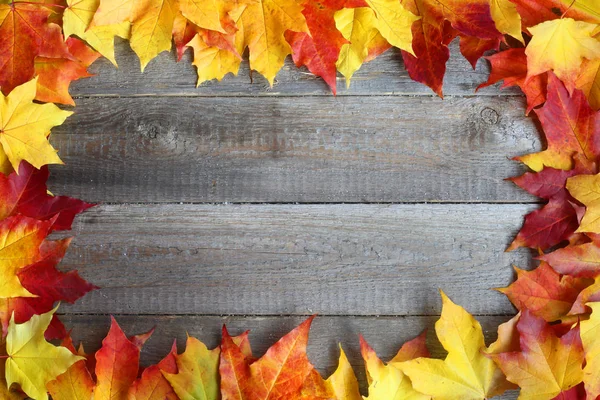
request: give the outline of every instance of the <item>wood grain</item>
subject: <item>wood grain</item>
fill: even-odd
[[[434,327],[435,317],[317,317],[312,326],[308,348],[309,360],[326,376],[334,372],[339,354],[338,343],[341,343],[361,383],[361,389],[366,395],[366,385],[363,364],[358,343],[358,335],[361,333],[384,361],[390,360],[404,342],[420,334],[424,329],[428,329],[428,345],[434,357],[443,358],[445,353],[435,336]],[[210,349],[219,344],[221,327],[225,323],[232,334],[238,334],[250,329],[250,339],[254,354],[260,356],[281,337],[303,321],[305,317],[278,316],[274,317],[216,316],[141,316],[117,315],[116,319],[128,335],[145,332],[156,326],[156,331],[144,347],[142,353],[142,364],[147,366],[156,363],[169,351],[173,339],[177,340],[179,351],[183,351],[187,333],[204,341]],[[82,340],[85,344],[92,343],[85,350],[97,350],[110,324],[109,317],[96,315],[67,315],[61,318],[68,326],[73,328],[73,335],[76,341]],[[497,326],[511,318],[504,316],[477,316],[484,330],[487,345],[495,340]],[[497,399],[514,399],[517,395],[513,392]]]
[[[237,78],[230,74],[220,82],[214,81],[203,83],[200,87],[196,87],[196,74],[191,62],[191,52],[188,51],[181,62],[177,63],[175,53],[163,53],[156,58],[146,67],[145,72],[141,74],[139,61],[126,42],[120,40],[116,47],[117,61],[120,67],[116,68],[104,58],[96,62],[89,70],[97,76],[73,83],[71,93],[75,96],[143,96],[166,95],[205,96],[300,96],[313,95],[333,97],[329,87],[320,79],[304,68],[296,68],[289,57],[277,76],[275,85],[270,89],[268,82],[258,73],[250,74],[247,61],[243,62]],[[345,82],[342,76],[338,77],[338,96],[353,95],[435,95],[429,88],[410,79],[403,65],[401,54],[396,50],[390,50],[364,66],[353,77],[350,89],[345,89]],[[481,60],[474,71],[470,65],[459,53],[458,44],[454,42],[451,46],[451,57],[448,63],[444,89],[445,95],[473,95],[477,86],[487,80],[489,68],[487,61]],[[511,89],[499,91],[498,85],[480,90],[479,95],[510,95],[521,94],[517,90]]]
[[[80,99],[74,116],[64,125],[53,130],[51,140],[68,166],[52,167],[51,191],[98,202],[298,202],[302,203],[343,202],[530,202],[538,200],[504,179],[524,172],[524,168],[509,158],[538,150],[541,146],[534,121],[523,114],[523,99],[516,97],[453,97],[443,100],[431,97],[365,97],[171,98],[104,98]]]
[[[74,229],[75,239],[63,263],[67,269],[77,268],[84,277],[102,288],[70,306],[64,305],[63,311],[82,313],[185,314],[243,314],[402,315],[435,315],[439,313],[438,289],[442,289],[458,303],[467,305],[476,314],[509,314],[515,311],[504,295],[490,289],[508,285],[513,277],[512,264],[527,268],[530,264],[528,251],[503,252],[520,226],[524,214],[537,207],[533,205],[164,205],[142,204],[138,205],[104,205],[91,210],[78,219]]]

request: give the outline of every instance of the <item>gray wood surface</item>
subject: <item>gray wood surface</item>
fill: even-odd
[[[126,43],[122,42],[117,46],[116,53],[119,67],[115,68],[109,61],[103,59],[96,62],[91,68],[91,72],[96,73],[96,77],[79,81],[73,84],[72,94],[76,96],[137,96],[160,95],[209,96],[296,96],[315,95],[332,96],[330,89],[320,78],[314,76],[304,68],[297,69],[289,57],[285,65],[277,76],[275,85],[270,89],[268,82],[259,73],[250,74],[247,62],[243,62],[237,77],[230,74],[220,82],[215,81],[203,83],[198,89],[196,85],[196,74],[191,62],[191,51],[187,52],[181,62],[177,63],[175,54],[165,52],[149,63],[142,75],[140,71],[139,61]],[[351,87],[347,91],[343,77],[338,77],[338,96],[351,95],[435,95],[429,88],[410,79],[404,68],[400,51],[389,50],[375,60],[362,66],[353,78]],[[481,60],[474,71],[470,65],[459,53],[458,45],[455,41],[451,46],[451,58],[448,62],[444,88],[445,95],[472,95],[479,84],[487,80],[489,67],[487,61]],[[518,91],[511,89],[500,90],[496,86],[480,90],[479,95],[516,95]]]
[[[389,51],[357,72],[349,91],[339,78],[339,95],[335,98],[321,80],[287,62],[272,89],[257,73],[251,79],[245,62],[237,76],[195,87],[195,74],[188,55],[178,64],[173,54],[161,54],[142,75],[134,55],[123,41],[117,45],[118,70],[102,59],[91,68],[99,76],[75,82],[76,114],[54,131],[51,140],[68,166],[52,166],[51,192],[104,203],[79,217],[71,234],[77,235],[62,265],[64,269],[78,269],[85,278],[102,287],[76,304],[60,306],[65,323],[90,351],[98,348],[109,327],[108,314],[115,314],[129,335],[157,326],[157,332],[144,349],[143,364],[154,363],[167,352],[174,337],[182,348],[186,331],[215,347],[223,322],[235,333],[251,328],[253,346],[257,355],[312,313],[318,313],[308,350],[312,361],[323,373],[332,373],[337,359],[337,342],[342,342],[365,387],[357,335],[362,332],[384,360],[390,358],[402,343],[428,327],[433,354],[444,356],[432,333],[440,308],[439,287],[480,319],[489,342],[495,338],[495,328],[515,311],[504,296],[489,289],[506,285],[513,279],[512,264],[526,268],[532,264],[529,251],[503,252],[520,227],[524,215],[537,207],[535,199],[503,180],[526,170],[509,158],[542,148],[534,121],[524,116],[524,101],[515,90],[499,90],[497,85],[474,93],[476,86],[487,79],[488,65],[483,59],[473,71],[453,43],[445,84],[446,100],[437,99],[428,88],[409,79],[398,52]]]
[[[75,238],[63,264],[79,271],[103,289],[88,295],[72,306],[64,306],[62,311],[88,313],[178,314],[305,314],[318,313],[324,315],[435,315],[439,312],[438,289],[443,289],[460,304],[468,305],[476,314],[509,314],[515,311],[503,295],[489,289],[508,285],[513,277],[512,264],[529,267],[528,251],[503,252],[520,226],[524,214],[537,206],[533,205],[213,205],[144,205],[104,205],[85,213],[74,227]]]
[[[339,354],[338,343],[342,344],[360,382],[362,391],[366,394],[366,382],[363,363],[357,338],[362,334],[383,361],[389,361],[404,342],[413,338],[421,333],[428,326],[428,346],[434,357],[441,358],[445,357],[445,352],[437,340],[433,326],[438,317],[422,317],[418,316],[404,317],[327,317],[317,316],[312,325],[308,349],[309,359],[325,377],[335,370]],[[231,334],[239,334],[250,329],[250,339],[254,355],[260,356],[281,337],[303,321],[305,316],[242,317],[238,316],[143,316],[117,315],[116,319],[128,335],[143,333],[156,326],[155,332],[142,351],[142,364],[149,365],[158,362],[168,351],[174,339],[177,340],[179,353],[185,349],[186,332],[204,342],[210,349],[219,344],[222,324],[226,324]],[[94,343],[85,350],[96,350],[107,332],[110,322],[108,315],[68,315],[63,319],[73,330],[72,334],[76,342],[82,340],[85,344]],[[497,338],[497,325],[510,319],[503,316],[481,316],[476,319],[481,323],[488,345]],[[516,399],[516,392],[511,392],[497,399]]]
[[[114,202],[383,202],[529,202],[537,200],[504,178],[521,174],[526,168],[509,158],[538,150],[541,146],[533,119],[524,116],[522,99],[518,97],[450,97],[444,100],[432,97],[365,96],[361,97],[191,98],[181,97],[119,98],[79,98],[75,114],[61,127],[54,129],[51,140],[68,166],[52,167],[51,187],[53,192],[82,197],[89,201]]]

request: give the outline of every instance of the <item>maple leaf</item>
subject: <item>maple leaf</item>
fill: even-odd
[[[334,94],[336,94],[336,65],[342,46],[348,42],[336,27],[334,18],[335,12],[345,8],[366,7],[364,0],[322,0],[313,2],[309,1],[304,3],[302,12],[305,17],[310,34],[306,32],[286,32],[285,37],[291,46],[293,59],[297,67],[304,65],[314,74],[321,77],[329,86]]]
[[[34,315],[29,321],[22,324],[16,324],[12,319],[9,325],[6,339],[8,359],[6,361],[6,379],[8,387],[14,383],[18,383],[26,394],[36,400],[47,400],[46,384],[65,372],[70,366],[83,358],[72,354],[67,348],[54,346],[44,340],[44,332],[49,325],[56,309],[41,315]]]
[[[351,366],[343,350],[340,345],[340,355],[336,371],[326,380],[323,379],[317,370],[313,369],[305,379],[299,392],[295,396],[289,397],[285,397],[295,400],[362,400],[359,390],[358,382]]]
[[[222,33],[233,33],[236,29],[237,20],[231,15],[238,13],[239,9],[245,7],[247,3],[251,3],[255,1],[209,0],[180,0],[180,6],[183,16],[197,26],[201,28]]]
[[[539,259],[549,263],[559,273],[579,277],[585,277],[592,278],[600,274],[600,247],[596,241],[579,245],[571,245],[540,256]]]
[[[127,400],[129,388],[137,378],[140,353],[140,348],[133,341],[126,337],[114,318],[111,316],[111,326],[109,332],[106,337],[102,342],[102,346],[95,355],[96,363],[95,371],[97,379],[97,383],[94,393],[94,400]]]
[[[497,30],[503,34],[507,34],[524,43],[524,40],[522,34],[521,18],[518,12],[516,5],[510,0],[490,0],[490,12],[493,20],[494,20]]]
[[[62,399],[81,400],[92,400],[95,383],[86,365],[86,360],[80,360],[75,363],[65,372],[61,375],[57,376],[55,380],[48,382],[47,387],[49,394],[56,400]],[[77,352],[74,347],[70,336],[66,336],[61,345],[69,350],[73,354],[82,357],[87,358],[83,351]]]
[[[221,396],[223,400],[271,400],[292,398],[299,394],[307,377],[313,372],[313,367],[307,359],[306,350],[310,325],[314,317],[311,317],[282,338],[275,344],[269,348],[265,355],[253,362],[232,339],[224,327],[223,331],[219,369],[221,380]]]
[[[90,26],[94,16],[100,4],[100,0],[67,0],[67,6],[63,13],[63,33],[67,37],[74,35],[84,40],[116,66],[117,65],[114,53],[114,41],[116,36],[126,39],[130,37],[130,24],[127,20],[119,23],[100,26]]]
[[[512,387],[505,379],[503,375],[494,362],[483,354],[486,349],[481,325],[465,310],[451,301],[442,291],[441,294],[443,303],[441,316],[435,325],[436,333],[444,349],[448,351],[448,355],[445,360],[431,359],[422,357],[396,364],[403,373],[409,376],[414,388],[420,392],[434,397],[448,399],[482,399],[492,397],[500,394]]]
[[[520,335],[520,351],[508,352],[497,354],[491,356],[506,375],[508,380],[519,385],[521,389],[520,399],[544,398],[553,398],[579,384],[583,378],[583,351],[582,344],[579,334],[579,326],[577,326],[559,338],[547,322],[536,316],[528,310],[524,310],[517,324],[517,329]]]
[[[243,34],[224,35],[220,33],[212,31],[208,31],[198,28],[197,32],[185,46],[193,48],[194,59],[192,63],[196,68],[198,77],[197,84],[198,85],[205,81],[216,79],[220,81],[223,77],[229,73],[237,75],[242,58],[240,54],[244,50]],[[237,22],[242,13],[232,17]]]
[[[188,336],[186,345],[186,349],[184,353],[175,357],[177,368],[177,373],[162,372],[164,376],[170,384],[179,398],[183,400],[203,399],[208,400],[217,400],[219,396],[218,373],[220,349],[216,348],[212,350],[208,350],[204,344],[195,338]]]
[[[63,196],[52,196],[48,194],[46,183],[49,176],[49,169],[45,166],[38,170],[26,162],[21,162],[18,172],[14,172],[7,176],[0,174],[0,220],[18,214],[40,220],[53,220],[52,230],[69,230],[76,215],[94,205],[80,200]]]
[[[574,86],[584,59],[593,60],[600,59],[600,41],[592,37],[592,33],[596,30],[598,25],[580,21],[576,21],[571,18],[563,18],[544,22],[528,29],[532,34],[532,38],[525,51],[528,59],[528,77],[534,76],[552,70],[567,86],[571,90]]]
[[[285,39],[284,35],[286,31],[307,32],[308,28],[300,5],[294,0],[258,0],[254,3],[248,4],[241,15],[241,23],[243,27],[244,41],[244,47],[248,46],[250,67],[265,77],[272,87],[276,75],[283,65],[285,59],[291,52],[291,48]]]
[[[567,180],[567,189],[572,196],[586,206],[585,214],[576,232],[587,232],[600,233],[600,174],[596,175],[581,175],[572,177]]]
[[[388,49],[390,45],[384,37],[379,32],[374,11],[370,8],[366,7],[361,7],[357,8],[345,8],[336,12],[334,16],[336,26],[343,36],[349,43],[344,44],[341,48],[336,64],[337,69],[346,78],[346,88],[350,86],[351,79],[354,73],[360,68],[363,63],[368,61],[371,55],[380,53]]]
[[[364,338],[360,335],[360,340],[361,352],[365,365],[368,383],[369,383],[367,400],[377,400],[428,399],[431,397],[418,392],[413,388],[410,379],[398,368],[393,365],[419,357],[430,357],[425,343],[426,337],[426,332],[423,332],[420,336],[404,344],[392,360],[386,365],[378,358],[375,352],[368,344]]]
[[[16,323],[23,323],[30,319],[32,315],[45,313],[51,310],[57,301],[65,301],[73,303],[88,292],[98,288],[83,280],[75,270],[64,274],[56,269],[57,264],[61,261],[70,243],[70,239],[64,239],[59,241],[46,241],[41,245],[39,259],[34,263],[18,271],[18,278],[22,286],[36,297],[19,297],[4,299],[0,299],[0,320],[6,333],[8,322],[13,314]],[[55,316],[46,334],[46,339],[63,338],[66,332]]]
[[[581,291],[569,311],[569,315],[576,315],[589,313],[590,309],[586,305],[586,303],[600,301],[600,276],[596,276],[593,283]]]
[[[176,15],[179,10],[177,0],[101,0],[89,26],[92,30],[103,27],[111,32],[116,26],[115,35],[122,32],[129,22],[131,30],[128,36],[132,50],[139,56],[142,72],[149,62],[160,53],[171,49],[172,32]]]
[[[600,109],[600,60],[588,61],[590,60],[584,60],[581,68],[580,75],[576,78],[575,86],[585,94],[591,106],[596,110]]]
[[[437,94],[442,97],[442,85],[449,56],[448,44],[459,34],[461,38],[461,53],[474,65],[484,52],[498,47],[502,35],[497,29],[491,14],[489,0],[480,0],[467,2],[452,0],[404,0],[402,4],[421,18],[412,25],[414,56],[405,51],[402,54],[408,73],[414,80],[426,84]]]
[[[381,35],[393,46],[410,53],[414,54],[412,46],[412,31],[411,29],[413,22],[420,18],[403,7],[400,1],[396,0],[365,0],[369,7],[374,11],[377,22],[377,28]]]
[[[584,352],[586,365],[583,370],[583,379],[588,398],[594,399],[600,395],[600,342],[598,338],[600,335],[600,302],[591,302],[586,305],[592,310],[591,317],[587,320],[582,320],[580,324],[580,334]]]
[[[511,48],[484,58],[490,62],[491,67],[491,71],[487,81],[479,85],[476,90],[489,86],[503,79],[502,88],[514,86],[518,86],[526,96],[527,100],[527,107],[526,114],[546,101],[546,96],[548,80],[548,75],[545,73],[527,79],[527,58],[524,48]]]
[[[149,367],[144,370],[141,377],[133,383],[129,390],[129,396],[130,400],[180,400],[169,383],[163,375],[163,372],[174,374],[177,373],[177,366],[176,362],[177,352],[176,344],[174,343],[169,354],[157,364]]]
[[[68,92],[69,86],[72,81],[93,76],[87,72],[87,68],[101,55],[88,47],[83,41],[73,38],[69,38],[66,42],[70,53],[74,59],[37,57],[35,61],[35,73],[38,77],[37,87],[36,100],[44,102],[58,103],[72,105],[76,104]]]
[[[9,4],[0,4],[0,59],[0,86],[3,93],[7,94],[20,85],[32,79],[34,75],[34,61],[36,57],[71,58],[63,39],[60,26],[48,21],[52,13],[49,8],[23,2],[17,2]]]
[[[0,93],[0,143],[2,147],[0,153],[5,153],[13,168],[18,171],[20,161],[25,160],[38,169],[47,164],[58,164],[62,163],[55,150],[49,143],[47,139],[47,134],[52,127],[62,124],[72,112],[61,110],[54,104],[39,104],[33,103],[36,93],[37,78],[16,87],[7,97]]]
[[[528,309],[532,314],[549,322],[558,320],[569,313],[580,292],[592,283],[587,279],[568,276],[561,276],[546,263],[542,262],[539,267],[530,272],[516,268],[517,280],[507,287],[497,290],[506,295],[518,310]]]
[[[567,170],[573,167],[572,154],[580,154],[584,156],[591,162],[595,162],[600,153],[600,137],[594,133],[600,131],[600,114],[592,109],[581,91],[576,90],[570,95],[564,84],[554,75],[549,74],[547,100],[543,107],[535,110],[543,128],[548,145],[546,150],[536,153],[523,156],[516,158],[535,171],[539,171],[545,166]]]
[[[23,268],[39,260],[40,256],[40,247],[48,233],[52,222],[50,221],[39,221],[29,218],[21,216],[14,216],[6,219],[0,222],[0,273],[2,278],[0,281],[0,298],[23,297],[34,297],[36,296],[23,287],[18,277],[18,272]]]
[[[533,211],[525,216],[525,221],[521,229],[506,251],[511,251],[517,248],[522,247],[538,248],[544,250],[554,246],[569,238],[577,229],[578,223],[576,211],[568,201],[566,201],[566,195],[561,197],[553,197],[542,209]]]

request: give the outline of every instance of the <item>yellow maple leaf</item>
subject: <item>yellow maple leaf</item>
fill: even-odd
[[[420,358],[396,364],[411,380],[414,388],[435,398],[441,398],[450,400],[483,399],[492,397],[500,394],[513,387],[506,380],[502,372],[490,358],[486,357],[483,353],[486,349],[483,333],[481,326],[466,310],[452,302],[442,291],[441,293],[443,304],[441,316],[435,325],[436,333],[444,349],[448,351],[448,355],[445,360],[425,358]]]
[[[596,110],[600,109],[600,60],[588,61],[590,60],[585,60],[582,66],[580,74],[575,83],[576,87],[584,92],[591,106]]]
[[[101,0],[90,24],[90,30],[104,28],[118,37],[120,32],[124,34],[129,23],[131,30],[129,37],[131,47],[140,59],[142,72],[149,62],[160,53],[171,49],[172,34],[175,17],[179,9],[178,0]]]
[[[336,65],[337,69],[346,78],[346,87],[350,86],[351,79],[354,74],[368,58],[370,50],[389,46],[387,40],[382,36],[377,28],[378,23],[374,12],[371,8],[365,7],[357,8],[345,8],[336,12],[334,16],[336,27],[349,42],[342,46]]]
[[[130,25],[127,21],[116,24],[101,26],[89,26],[100,4],[100,0],[67,0],[67,7],[64,11],[63,18],[63,30],[65,37],[74,35],[84,40],[97,51],[117,66],[114,53],[114,40],[115,36],[128,40],[130,33]]]
[[[291,52],[291,48],[285,39],[284,34],[287,30],[298,32],[309,32],[306,23],[300,3],[295,0],[260,0],[255,3],[250,3],[243,11],[240,23],[243,27],[244,33],[244,43],[249,49],[249,56],[250,68],[262,74],[272,87],[276,75],[283,65],[285,59]]]
[[[525,51],[527,56],[528,72],[528,78],[552,70],[570,89],[574,87],[584,59],[593,60],[600,59],[600,42],[592,36],[598,25],[581,21],[576,21],[570,18],[564,18],[544,22],[528,29],[533,36]]]
[[[36,220],[18,215],[4,220],[0,223],[0,298],[25,297],[37,297],[22,286],[17,274],[20,269],[37,261],[40,255],[39,248],[47,234],[51,224],[50,222]]]
[[[209,400],[218,398],[219,391],[218,380],[218,371],[220,351],[218,347],[212,350],[208,350],[204,344],[195,338],[187,336],[186,350],[183,354],[175,356],[178,370],[178,374],[172,374],[162,371],[163,375],[169,382],[178,397],[184,400],[205,399]]]
[[[402,6],[401,2],[397,0],[366,0],[366,2],[375,13],[377,24],[377,29],[386,40],[393,46],[397,47],[414,55],[412,47],[412,31],[411,29],[413,22],[420,18]]]
[[[57,308],[47,313],[33,316],[30,320],[22,324],[15,324],[13,315],[9,324],[6,342],[6,349],[8,357],[6,361],[5,373],[8,386],[14,383],[18,383],[26,394],[34,400],[47,400],[46,384],[65,372],[74,363],[85,358],[72,354],[67,348],[54,346],[45,340],[44,333],[48,327]]]
[[[251,1],[235,0],[180,0],[180,8],[183,15],[191,22],[201,28],[215,31],[223,33],[233,33],[236,22],[231,13],[240,14],[236,11]]]
[[[382,362],[373,350],[361,336],[361,351],[365,364],[368,383],[368,396],[363,399],[367,400],[427,400],[431,397],[421,393],[414,389],[410,380],[400,369],[398,365],[403,362],[421,356],[426,356],[429,354],[425,347],[425,333],[413,340],[404,344],[397,354],[387,365]]]
[[[581,175],[572,177],[567,180],[566,188],[572,196],[586,206],[586,210],[579,227],[576,232],[589,232],[600,233],[600,174],[595,175]]]
[[[594,302],[585,304],[592,309],[592,313],[589,319],[581,321],[580,326],[580,333],[585,356],[586,364],[583,370],[584,375],[583,380],[588,398],[597,398],[600,394],[600,302]]]
[[[196,67],[198,78],[197,87],[203,82],[208,81],[213,79],[222,80],[224,76],[230,73],[237,75],[241,61],[241,54],[244,49],[244,39],[243,26],[240,26],[236,34],[224,35],[220,33],[207,31],[203,34],[198,32],[186,46],[192,47],[194,56],[192,64]],[[233,22],[238,23],[244,8],[238,8],[237,12],[229,14],[232,18]],[[226,43],[228,45],[217,45],[213,43],[207,43],[206,36],[219,39],[222,44]]]
[[[499,32],[510,35],[525,44],[522,34],[521,18],[517,10],[516,5],[509,0],[490,0],[490,9],[491,15]]]
[[[325,381],[325,385],[336,395],[336,400],[362,400],[359,390],[358,382],[351,366],[340,344],[340,353],[337,370]]]
[[[0,153],[4,153],[5,157],[9,160],[14,170],[18,171],[20,161],[25,160],[38,169],[47,164],[63,164],[55,150],[48,142],[47,135],[53,127],[62,124],[72,112],[62,110],[52,103],[42,104],[33,103],[36,94],[37,78],[17,87],[6,97],[0,92]]]

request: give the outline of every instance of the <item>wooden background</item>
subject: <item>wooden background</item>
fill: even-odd
[[[495,340],[495,328],[516,312],[506,298],[490,288],[506,286],[513,278],[512,264],[527,269],[531,264],[528,251],[503,252],[520,227],[524,214],[536,208],[535,199],[503,179],[525,171],[511,157],[538,150],[541,146],[535,122],[524,115],[524,100],[516,91],[488,88],[475,93],[476,86],[487,78],[488,64],[482,60],[475,71],[457,54],[449,60],[444,101],[434,96],[428,88],[409,79],[398,52],[389,51],[360,70],[347,91],[341,78],[336,98],[321,80],[287,62],[272,89],[258,73],[251,78],[245,63],[238,76],[195,87],[195,74],[188,55],[178,64],[173,54],[161,54],[141,75],[136,57],[123,41],[117,47],[119,70],[102,59],[91,68],[98,76],[75,83],[76,112],[65,125],[54,130],[51,140],[68,166],[53,166],[50,187],[53,193],[73,196],[102,204],[78,218],[73,230],[75,239],[63,264],[102,288],[74,305],[63,305],[64,320],[76,340],[83,340],[90,350],[97,349],[109,326],[109,314],[113,314],[129,335],[157,326],[156,333],[143,350],[143,362],[147,365],[166,354],[174,337],[183,351],[186,331],[213,346],[218,344],[221,325],[225,322],[234,334],[250,328],[252,344],[258,355],[309,315],[318,313],[311,336],[308,356],[323,373],[332,373],[337,361],[337,342],[342,342],[362,381],[364,376],[357,338],[361,332],[384,360],[390,359],[402,343],[427,328],[434,355],[443,356],[432,327],[441,308],[439,288],[477,317],[484,327],[488,341]]]

